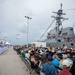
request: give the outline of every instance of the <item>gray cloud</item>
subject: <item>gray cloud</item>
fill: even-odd
[[[58,0],[0,0],[0,34],[1,34],[0,38],[8,37],[6,38],[8,42],[9,40],[12,44],[16,44],[17,42],[16,38],[17,38],[16,34],[20,34],[18,40],[20,41],[17,43],[22,44],[26,44],[27,42],[27,19],[23,16],[28,16],[32,18],[32,20],[29,20],[29,42],[31,42],[35,40],[38,40],[41,36],[43,34],[44,30],[46,30],[48,26],[49,26],[53,19],[50,17],[55,14],[52,13],[53,9],[55,11],[59,10],[57,9],[60,8],[60,3],[63,3],[63,8],[67,14],[68,15],[64,16],[70,18],[69,21],[66,22],[66,21],[63,22],[63,26],[65,27],[68,26],[72,26],[73,23],[75,23],[74,21],[75,19],[75,13],[74,15],[75,11],[74,10],[70,11],[65,9],[73,9],[75,6],[75,1],[73,0],[67,1],[69,0],[60,0],[62,1]],[[52,29],[55,25],[56,24],[53,24],[50,29]],[[45,34],[44,39],[46,36]]]

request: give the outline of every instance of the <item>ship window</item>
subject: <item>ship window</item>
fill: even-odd
[[[61,42],[60,38],[59,40],[58,38],[58,42]]]
[[[47,34],[50,35],[50,33]]]
[[[48,39],[49,39],[48,35],[47,38]]]
[[[73,28],[69,29],[72,31],[73,31]]]
[[[51,37],[49,36],[47,36],[47,39],[51,39]]]

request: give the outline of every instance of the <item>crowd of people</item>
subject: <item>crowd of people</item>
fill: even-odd
[[[60,48],[53,48],[55,47],[51,48],[52,47],[44,48],[40,47],[38,48],[34,47],[31,47],[27,48],[23,48],[19,49],[21,53],[22,57],[28,59],[28,60],[31,64],[31,68],[35,70],[37,71],[35,72],[37,72],[41,75],[75,75],[75,70],[74,72],[75,68],[75,49],[71,48],[71,49],[66,48],[68,47]]]

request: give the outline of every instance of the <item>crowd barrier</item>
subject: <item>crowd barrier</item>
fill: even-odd
[[[7,50],[9,48],[7,47],[0,47],[0,54],[1,54]]]
[[[29,71],[30,75],[40,75],[37,73],[36,72],[35,70],[31,68],[31,64],[29,60],[25,58],[24,58],[21,56],[20,56],[23,61],[27,67]]]

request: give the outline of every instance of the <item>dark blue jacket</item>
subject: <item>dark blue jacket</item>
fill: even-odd
[[[51,75],[57,75],[57,72],[54,65],[53,64],[45,63],[42,67],[41,71],[46,74]]]

